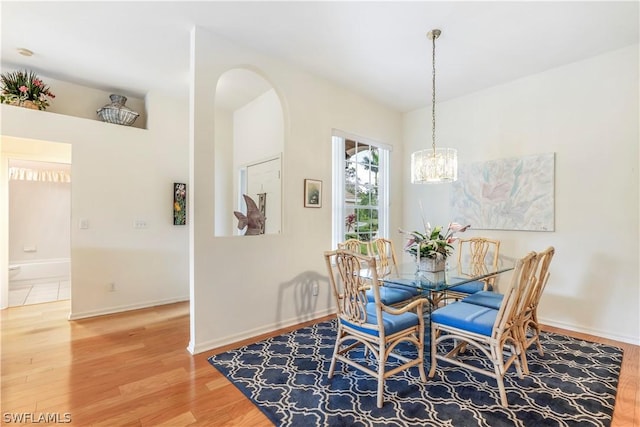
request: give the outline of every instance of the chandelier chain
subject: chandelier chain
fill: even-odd
[[[432,38],[432,145],[434,158],[436,154],[435,135],[435,128],[436,124],[435,117],[436,87],[435,85],[436,83],[435,55],[435,41],[437,37],[435,34]]]

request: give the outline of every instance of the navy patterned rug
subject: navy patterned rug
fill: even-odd
[[[495,379],[444,363],[439,363],[436,376],[425,383],[420,382],[417,369],[399,373],[386,380],[383,409],[376,408],[376,380],[337,361],[335,376],[329,381],[327,375],[336,335],[336,320],[321,323],[211,357],[208,361],[233,383],[277,426],[545,426],[610,426],[622,358],[622,349],[550,333],[543,333],[543,358],[531,347],[528,353],[530,375],[519,379],[513,366],[504,380],[510,408],[501,407]],[[486,361],[467,349],[467,357],[476,358],[478,364]],[[354,357],[363,357],[361,350],[355,350]]]

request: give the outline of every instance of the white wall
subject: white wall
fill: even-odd
[[[19,180],[9,180],[9,264],[27,261],[58,259],[70,257],[70,210],[71,182],[63,182]],[[10,166],[23,167],[27,169],[55,171],[69,171],[71,166],[62,164],[36,162],[24,162],[18,163],[10,160]]]
[[[269,90],[249,103],[235,111],[233,116],[234,126],[234,161],[236,168],[277,156],[283,151],[284,126],[282,114],[282,107],[275,90]]]
[[[278,235],[214,237],[213,226],[215,219],[214,191],[215,171],[213,134],[216,126],[208,119],[214,116],[213,95],[204,90],[194,92],[192,102],[192,180],[195,190],[191,220],[193,225],[193,268],[191,301],[192,317],[190,351],[197,352],[284,326],[315,318],[332,311],[333,301],[329,290],[322,252],[331,249],[331,130],[335,128],[397,146],[401,143],[401,118],[400,114],[277,61],[225,41],[197,27],[192,34],[192,84],[194,88],[215,88],[217,80],[225,71],[242,66],[251,68],[265,77],[273,86],[283,105],[285,124],[283,166],[283,233]],[[323,209],[305,209],[303,205],[303,182],[305,178],[321,179],[325,184]],[[392,218],[400,219],[401,181],[394,177],[391,182],[392,192],[397,198],[392,201]],[[393,152],[391,167],[398,171],[400,158]],[[318,297],[310,295],[313,283],[321,283]],[[399,225],[392,222],[393,230]]]
[[[501,253],[520,257],[530,250],[541,250],[550,245],[557,249],[551,268],[551,277],[542,299],[539,314],[543,323],[640,344],[639,216],[639,177],[638,173],[639,121],[639,73],[638,44],[587,60],[571,64],[437,105],[437,145],[458,148],[460,163],[464,163],[550,152],[556,152],[555,197],[555,232],[531,232],[474,230],[465,234],[490,236],[502,240]],[[449,220],[449,186],[412,186],[407,171],[404,175],[405,188],[404,219],[406,228],[414,228],[420,225],[416,200],[422,200],[426,217],[434,223],[447,224]],[[405,150],[409,153],[422,146],[430,134],[430,108],[410,112],[404,116]]]
[[[1,104],[2,124],[0,135],[72,144],[71,250],[72,266],[72,294],[71,319],[188,299],[188,227],[172,226],[173,182],[188,182],[188,139],[187,102],[150,92],[146,97],[148,130],[105,123],[98,121]],[[146,229],[133,229],[134,220],[144,220],[148,224]],[[89,229],[79,229],[79,219],[88,219]],[[116,286],[116,292],[108,291],[112,281]],[[3,241],[6,235],[6,226],[0,232]]]
[[[233,180],[234,172],[233,151],[234,147],[233,140],[233,113],[220,108],[216,108],[214,116],[216,125],[215,130],[215,155],[214,159],[215,181],[215,189],[214,193],[216,210],[215,221],[215,235],[222,236],[228,236],[233,235],[232,229],[236,228],[237,222],[232,212],[235,210],[234,199],[234,189],[238,184]]]

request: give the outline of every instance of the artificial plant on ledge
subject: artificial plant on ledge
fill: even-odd
[[[55,95],[51,91],[36,74],[32,71],[24,70],[4,73],[0,77],[1,88],[0,86],[0,102],[3,103],[41,110],[45,110],[49,105],[49,99],[54,99]]]

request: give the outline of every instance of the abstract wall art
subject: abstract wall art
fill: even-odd
[[[536,231],[554,231],[554,191],[555,153],[547,153],[536,155],[502,159],[459,165],[458,180],[452,184],[450,204],[453,221],[463,224],[471,224],[472,229]]]

